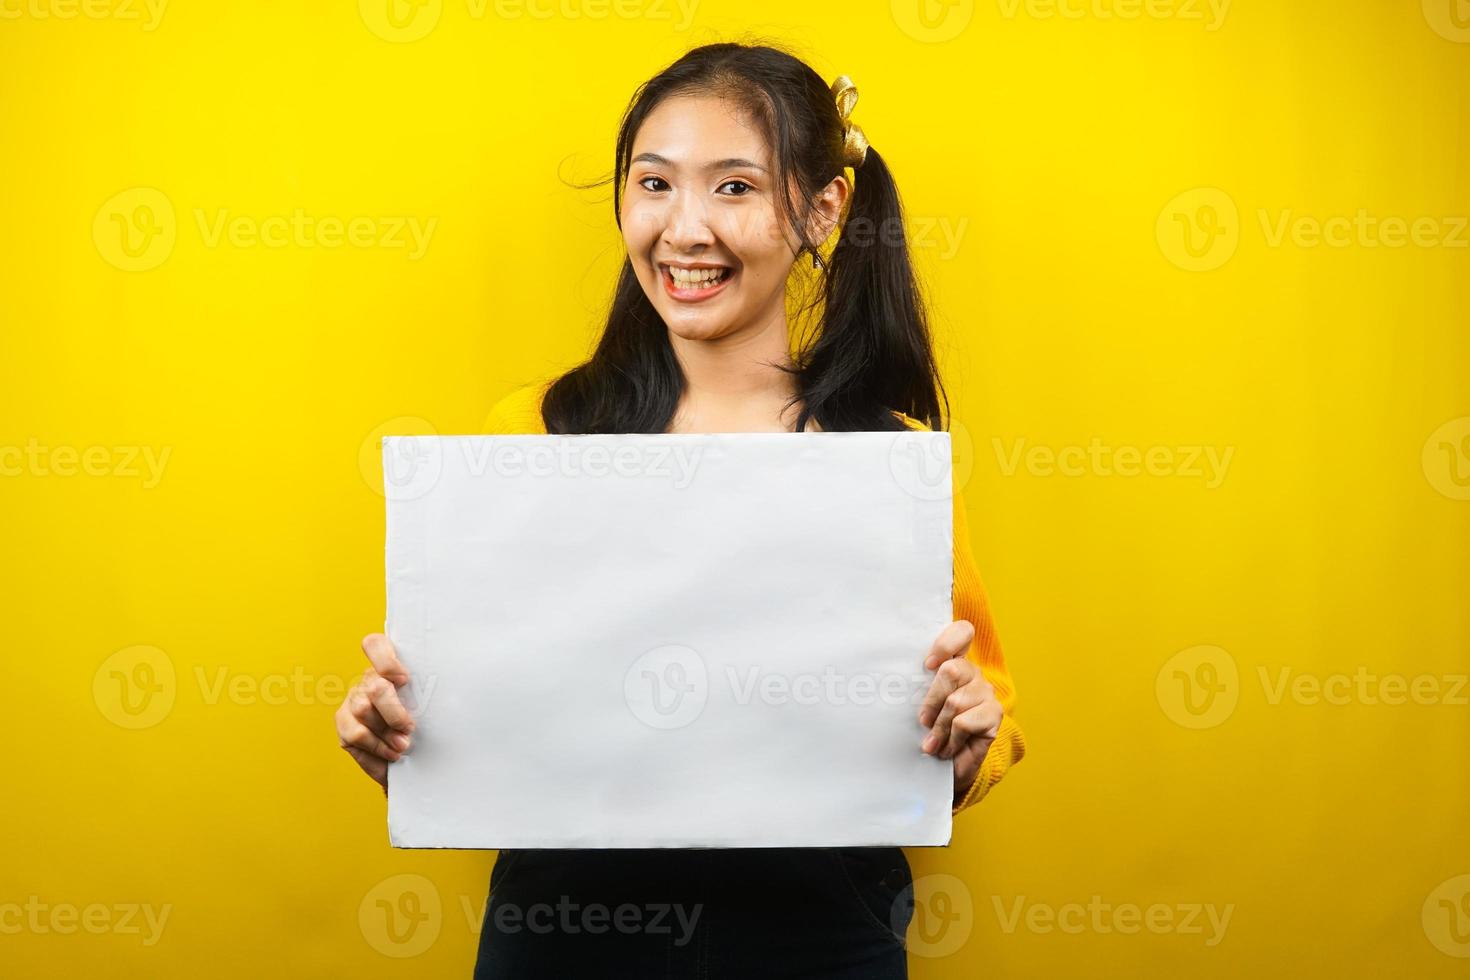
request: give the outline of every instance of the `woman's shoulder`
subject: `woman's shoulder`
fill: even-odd
[[[554,379],[547,379],[517,388],[496,402],[491,409],[482,428],[486,434],[544,434],[545,430],[541,410],[542,398]]]

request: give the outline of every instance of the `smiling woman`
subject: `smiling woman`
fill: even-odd
[[[840,432],[943,428],[946,403],[906,243],[897,189],[884,161],[849,117],[858,93],[846,76],[829,86],[807,64],[773,47],[718,44],[694,49],[640,87],[619,128],[613,174],[615,215],[628,250],[602,336],[590,359],[548,384],[528,386],[498,404],[487,427],[498,433]],[[905,935],[913,913],[912,876],[900,847],[502,851],[493,870],[476,977],[776,976],[893,978],[906,976]],[[1012,713],[1015,695],[972,556],[961,498],[954,495],[954,620],[915,659],[935,674],[916,716],[925,736],[914,748],[953,763],[953,813],[978,803],[1026,750]],[[387,765],[410,750],[414,722],[396,692],[409,678],[387,638],[375,633],[363,642],[373,666],[337,713],[340,742],[369,774],[383,783]],[[814,330],[792,330],[786,292],[797,260],[807,254],[820,271]]]
[[[898,191],[885,162],[850,117],[858,91],[844,75],[830,86],[802,61],[771,47],[716,43],[693,50],[641,86],[619,126],[612,176],[615,212],[628,252],[601,341],[590,360],[558,380],[546,396],[546,421],[551,432],[887,430],[899,427],[894,410],[940,429],[946,400],[934,361],[926,318],[908,254]],[[800,313],[820,310],[815,329],[803,333],[794,353],[786,300],[794,262],[807,253],[822,273],[814,301]]]

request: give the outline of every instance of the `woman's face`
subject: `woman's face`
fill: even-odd
[[[646,119],[636,135],[622,205],[621,228],[634,271],[658,313],[673,334],[692,340],[714,340],[747,329],[760,329],[777,317],[785,324],[785,284],[800,242],[779,220],[770,151],[762,134],[734,103],[713,97],[686,96],[666,99]]]

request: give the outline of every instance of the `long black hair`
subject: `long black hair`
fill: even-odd
[[[844,125],[830,85],[802,60],[772,46],[719,42],[692,49],[637,89],[620,123],[612,177],[615,215],[621,229],[621,199],[635,137],[647,116],[664,100],[674,95],[707,94],[731,99],[748,112],[764,133],[775,158],[775,187],[788,188],[794,179],[799,199],[793,204],[785,193],[776,193],[781,218],[803,243],[798,255],[811,253],[820,281],[803,313],[821,309],[814,328],[802,332],[788,370],[797,377],[797,398],[803,403],[795,427],[802,432],[813,418],[824,431],[888,431],[905,427],[892,413],[897,410],[938,430],[946,427],[948,404],[933,354],[929,328],[909,254],[898,190],[883,157],[869,145],[862,165],[854,170],[853,189],[837,241],[825,259],[806,231],[816,195],[844,168]],[[542,398],[542,414],[547,433],[664,433],[673,418],[686,383],[663,323],[625,257],[602,335],[590,359],[553,381]]]

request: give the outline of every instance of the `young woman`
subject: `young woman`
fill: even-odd
[[[829,86],[805,62],[772,47],[726,43],[694,49],[638,88],[621,124],[613,178],[615,211],[628,251],[601,340],[589,360],[549,384],[524,388],[497,404],[487,428],[499,433],[616,433],[900,430],[943,427],[944,394],[904,237],[899,196],[888,166],[849,117],[857,92],[845,76]],[[905,977],[904,936],[912,914],[912,878],[901,848],[502,850],[493,869],[476,977]],[[923,750],[954,762],[954,813],[977,803],[1024,753],[1024,737],[1011,715],[1015,696],[971,554],[962,501],[955,495],[954,620],[935,639],[925,665],[936,673],[919,715]],[[386,636],[373,633],[362,644],[372,664],[337,713],[338,740],[368,774],[386,787],[386,766],[410,749],[414,721],[394,693],[408,678]],[[787,291],[799,271],[817,279],[815,329],[801,332],[788,320]]]

